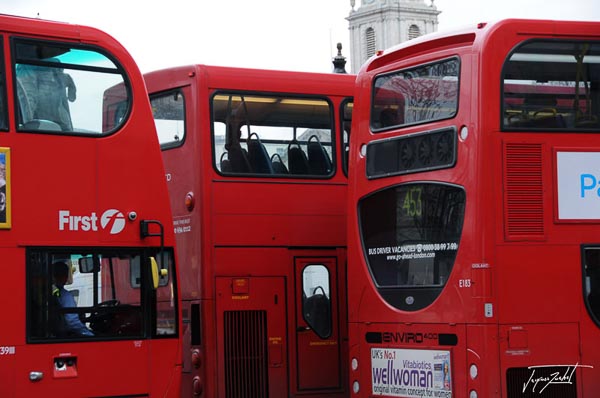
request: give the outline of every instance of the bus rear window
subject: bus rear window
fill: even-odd
[[[503,75],[502,130],[576,130],[597,129],[599,125],[600,107],[600,42],[534,40],[521,45],[512,52],[504,65]]]
[[[405,184],[388,188],[364,198],[359,205],[360,224],[365,257],[375,284],[383,298],[390,304],[400,309],[410,311],[421,309],[432,303],[441,291],[448,279],[454,264],[459,245],[464,217],[465,201],[465,192],[461,187],[444,184],[422,183],[420,184]]]
[[[438,62],[402,70],[376,77],[374,81],[373,95],[370,121],[371,129],[375,132],[382,131],[392,128],[423,123],[455,117],[458,109],[459,77],[460,63],[458,57]]]

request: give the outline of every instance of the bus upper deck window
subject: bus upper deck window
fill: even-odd
[[[124,123],[130,107],[130,92],[123,70],[106,55],[91,47],[77,47],[67,44],[19,39],[15,39],[13,44],[18,128],[19,131],[51,132],[98,136],[113,132]]]
[[[508,57],[503,68],[502,111],[502,126],[504,130],[576,130],[597,129],[599,125],[600,109],[600,43],[584,41],[531,40],[517,47]]]
[[[212,111],[215,170],[224,175],[243,175],[253,177],[329,178],[333,176],[335,164],[335,134],[331,102],[325,98],[299,97],[282,97],[256,94],[218,93],[212,97]]]
[[[373,132],[384,131],[391,128],[417,124],[446,119],[454,117],[458,110],[459,76],[460,63],[458,57],[399,71],[379,76],[374,79],[373,97],[370,121]]]

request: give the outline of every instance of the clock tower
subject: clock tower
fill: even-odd
[[[378,51],[385,49],[405,41],[437,30],[438,22],[438,16],[441,12],[434,6],[434,0],[429,0],[431,4],[425,4],[425,0],[361,0],[360,6],[355,10],[355,0],[350,0],[352,9],[347,19],[349,21],[350,43],[351,73],[357,73],[364,62]]]

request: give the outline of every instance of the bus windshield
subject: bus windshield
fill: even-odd
[[[110,92],[110,98],[118,98],[124,105],[124,109],[128,109],[131,101],[124,73],[120,67],[97,49],[92,47],[76,48],[66,45],[49,44],[41,41],[15,40],[16,61],[15,66],[17,90],[18,118],[18,130],[30,132],[64,133],[97,136],[106,135],[114,131],[126,121],[121,117],[116,124],[103,124],[103,108]]]

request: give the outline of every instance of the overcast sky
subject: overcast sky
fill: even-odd
[[[342,52],[348,59],[347,68],[350,69],[349,37],[347,17],[351,11],[350,0],[180,0],[146,1],[126,0],[0,0],[0,13],[48,19],[95,27],[112,35],[128,49],[143,72],[179,65],[197,63],[230,66],[322,72],[332,72],[332,57],[336,55],[336,43],[341,42],[343,46]],[[442,12],[439,16],[439,31],[502,18],[523,18],[589,20],[600,21],[600,2],[596,0],[435,0],[435,6]],[[361,0],[356,0],[357,9]],[[424,0],[429,5],[432,0]]]

